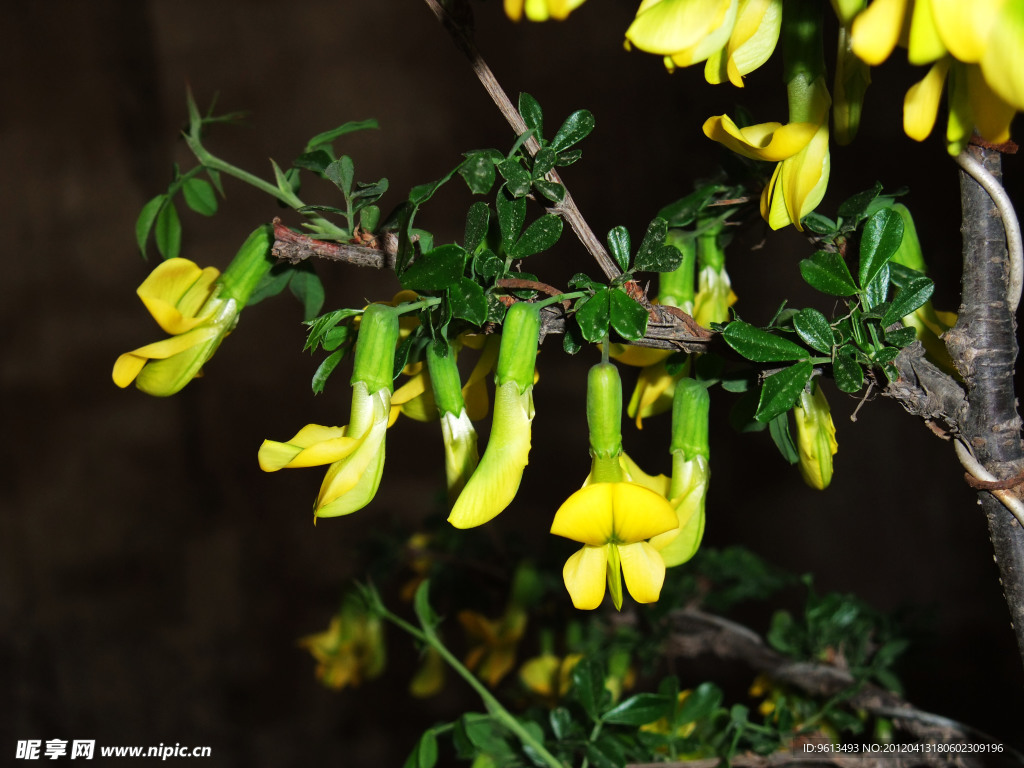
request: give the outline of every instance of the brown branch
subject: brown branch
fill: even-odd
[[[303,234],[292,231],[282,223],[278,217],[273,222],[275,240],[272,250],[272,255],[281,260],[294,264],[313,257],[378,269],[394,267],[397,250],[397,237],[392,233],[384,233],[383,242],[372,240],[362,244],[329,242],[318,240]]]
[[[766,646],[758,634],[743,625],[694,609],[681,609],[670,614],[671,636],[663,651],[665,655],[690,658],[705,655],[742,661],[757,672],[766,675],[776,682],[786,685],[818,698],[830,698],[846,691],[853,691],[845,703],[853,710],[864,710],[878,716],[891,718],[899,729],[921,740],[974,740],[993,741],[990,737],[966,725],[920,710],[899,696],[872,684],[858,682],[847,670],[824,664],[795,661]]]

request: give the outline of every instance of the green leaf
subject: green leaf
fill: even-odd
[[[822,313],[812,308],[806,308],[793,316],[794,327],[801,339],[810,347],[825,354],[831,354],[834,341],[832,330],[828,321]]]
[[[378,200],[385,194],[389,187],[389,182],[387,178],[382,178],[373,183],[357,182],[355,190],[351,196],[352,201],[360,201],[355,206],[355,210]]]
[[[216,195],[211,184],[204,179],[193,177],[188,179],[183,183],[182,192],[187,205],[195,212],[205,216],[212,216],[217,212],[218,206]]]
[[[666,220],[657,216],[650,223],[638,250],[634,265],[634,269],[638,271],[650,271],[663,272],[672,271],[680,265],[682,260],[682,254],[675,246],[665,244],[668,232]]]
[[[774,362],[796,360],[810,356],[808,350],[793,342],[763,330],[743,321],[738,320],[728,323],[722,337],[734,350],[747,359],[757,362]]]
[[[565,188],[562,184],[548,181],[543,179],[535,179],[532,186],[545,197],[552,202],[559,203],[564,199],[565,193]]]
[[[174,202],[169,200],[160,210],[155,223],[155,240],[158,251],[166,259],[177,258],[180,253],[182,230],[179,217]]]
[[[917,336],[916,328],[911,327],[901,327],[885,331],[884,336],[886,343],[902,348],[911,344],[916,340]]]
[[[799,454],[791,436],[789,425],[788,412],[783,412],[774,417],[768,424],[771,437],[784,459],[791,464],[797,464],[799,461]]]
[[[350,121],[336,128],[318,134],[309,140],[304,151],[308,153],[324,145],[328,145],[338,138],[344,135],[355,132],[368,129],[378,129],[379,125],[377,119],[371,119],[360,121]]]
[[[430,583],[428,578],[422,582],[417,589],[413,599],[414,606],[414,610],[421,627],[428,632],[432,632],[435,627],[440,623],[440,618],[434,611],[429,602],[429,589]]]
[[[571,691],[586,713],[593,721],[597,722],[605,701],[609,696],[604,684],[605,671],[603,665],[588,657],[584,657],[574,666],[570,674],[571,684]]]
[[[534,157],[533,162],[532,176],[534,180],[542,179],[549,171],[553,169],[558,160],[558,153],[547,147],[540,149]]]
[[[475,194],[486,194],[491,190],[496,178],[495,164],[489,155],[483,151],[467,155],[467,159],[459,166],[459,172],[465,181],[471,192]]]
[[[318,149],[301,155],[292,163],[293,167],[312,171],[318,175],[323,176],[325,169],[335,159],[330,153],[323,149]]]
[[[347,199],[351,196],[354,176],[354,163],[348,155],[344,155],[326,167],[324,173],[325,177],[335,184]]]
[[[289,286],[292,293],[303,305],[303,321],[310,321],[318,315],[324,303],[325,295],[322,283],[311,265],[304,264],[294,270]]]
[[[729,188],[717,183],[712,183],[701,187],[685,197],[666,206],[658,212],[658,217],[665,219],[672,228],[680,228],[685,227],[694,222],[698,214],[712,201],[716,194]]]
[[[803,279],[810,285],[820,291],[833,296],[852,296],[858,291],[846,263],[838,253],[826,251],[816,251],[810,258],[801,260],[799,267]]]
[[[505,273],[505,262],[492,251],[489,249],[485,249],[473,258],[473,272],[478,275],[488,282],[489,282]]]
[[[604,714],[601,719],[606,723],[634,726],[639,726],[654,722],[663,717],[668,717],[675,708],[676,700],[659,694],[651,693],[639,693],[625,700]]]
[[[506,187],[513,197],[520,198],[528,194],[532,184],[532,179],[529,173],[520,163],[517,158],[511,158],[504,161],[496,167],[506,181]]]
[[[863,371],[860,365],[853,357],[847,348],[837,349],[833,357],[833,377],[838,388],[842,391],[849,394],[856,393],[861,389],[863,382]]]
[[[620,225],[615,227],[609,231],[606,240],[609,250],[615,261],[624,273],[628,268],[631,254],[631,248],[630,237],[628,231],[625,227]]]
[[[482,325],[487,319],[487,301],[483,288],[474,281],[466,277],[462,277],[448,289],[447,294],[453,316],[464,319],[475,325]]]
[[[570,355],[575,355],[583,348],[584,341],[578,324],[567,323],[565,327],[565,331],[563,335],[563,350]]]
[[[860,260],[859,265],[859,283],[862,288],[866,288],[886,265],[898,249],[903,237],[904,224],[900,214],[889,207],[875,212],[866,222],[861,235],[859,249]]]
[[[635,300],[628,295],[621,289],[614,289],[609,292],[609,307],[610,325],[622,338],[628,341],[634,341],[641,338],[645,335],[648,321],[648,312]]]
[[[818,235],[830,236],[836,234],[838,230],[837,223],[831,219],[817,212],[813,211],[802,218],[802,224],[814,233]]]
[[[518,240],[515,245],[509,252],[509,256],[515,259],[525,258],[548,249],[558,241],[562,231],[562,221],[559,216],[551,214],[545,214],[530,225]]]
[[[572,165],[582,157],[582,150],[576,150],[562,151],[558,153],[558,160],[556,164],[559,167],[564,167]]]
[[[464,248],[470,253],[474,253],[487,235],[490,216],[490,210],[487,204],[481,201],[477,201],[468,209],[464,237]]]
[[[577,305],[575,316],[584,338],[588,341],[594,343],[601,341],[607,335],[610,321],[610,296],[612,290],[605,288],[601,288],[591,297],[582,300]]]
[[[866,212],[876,198],[881,194],[883,187],[881,183],[876,182],[873,188],[855,194],[839,205],[838,214],[845,222],[855,226],[862,219],[866,217]]]
[[[458,245],[450,244],[441,246],[423,254],[401,275],[400,282],[403,288],[421,291],[446,289],[463,276],[467,253]]]
[[[543,119],[542,109],[536,99],[527,93],[523,92],[519,97],[518,110],[528,128],[533,130],[535,136],[540,141],[542,137]]]
[[[363,230],[367,232],[375,232],[380,221],[381,213],[379,206],[374,205],[367,205],[359,210],[359,223]]]
[[[137,244],[142,255],[146,257],[146,244],[151,230],[162,208],[168,200],[167,194],[160,194],[148,201],[143,207],[136,221],[136,226],[135,224]]]
[[[792,408],[801,393],[812,375],[813,365],[808,360],[797,363],[769,376],[763,380],[760,398],[755,417],[758,421],[767,422]]]
[[[597,768],[623,768],[623,763],[607,753],[603,747],[593,742],[586,742],[585,747],[586,758],[589,764]]]
[[[588,110],[578,110],[570,115],[561,126],[549,145],[553,150],[560,153],[583,139],[593,130],[595,123],[593,115]]]
[[[882,320],[883,327],[888,327],[922,306],[931,298],[934,290],[934,284],[929,278],[921,276],[911,279],[902,285],[895,295]]]
[[[525,219],[526,209],[526,198],[515,198],[503,186],[496,196],[496,206],[503,250],[509,254],[519,238]]]
[[[866,286],[862,292],[862,303],[865,309],[871,310],[880,305],[884,302],[888,294],[890,278],[889,264],[885,264],[875,275],[871,282]]]
[[[720,707],[723,697],[723,692],[718,686],[710,682],[705,682],[697,686],[686,699],[676,713],[674,721],[677,726],[701,720],[709,717]]]
[[[262,279],[248,299],[246,306],[252,306],[267,298],[280,294],[289,283],[293,275],[294,267],[286,262],[274,266]]]
[[[344,354],[341,350],[334,352],[326,358],[320,365],[315,372],[312,381],[312,391],[316,394],[320,394],[324,389],[325,384],[328,378],[343,358]]]
[[[571,712],[567,708],[559,706],[553,709],[549,714],[549,721],[552,732],[557,740],[562,740],[568,737],[572,731],[573,720]]]
[[[432,729],[423,733],[416,747],[416,768],[433,768],[437,762],[438,758],[438,748],[436,735]]]

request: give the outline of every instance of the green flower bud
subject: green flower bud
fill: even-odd
[[[622,399],[621,380],[616,366],[610,363],[598,363],[591,368],[588,375],[587,400],[587,420],[589,429],[591,453],[594,458],[616,458],[622,451],[621,427]]]
[[[465,410],[465,404],[462,392],[462,385],[454,351],[449,345],[447,356],[442,356],[438,353],[435,344],[428,344],[426,352],[426,360],[430,378],[430,382],[437,408],[440,414],[450,413],[457,415]]]
[[[521,394],[533,386],[536,358],[540,327],[540,313],[536,305],[525,302],[518,302],[507,310],[502,330],[499,354],[496,371],[496,383],[500,386],[511,381],[515,382]]]
[[[673,412],[671,450],[672,454],[681,453],[687,461],[698,455],[709,458],[709,432],[708,419],[710,404],[710,397],[706,387],[692,378],[683,378],[677,381],[673,404]]]
[[[383,304],[371,304],[364,311],[361,317],[354,358],[354,367],[351,383],[364,382],[369,393],[386,389],[390,395],[393,390],[395,350],[400,331],[398,314],[396,308]]]
[[[805,389],[801,394],[799,403],[793,410],[796,422],[801,475],[809,486],[822,490],[830,484],[833,472],[833,462],[832,457],[837,451],[837,443],[835,437],[835,429],[831,416],[829,406],[823,392],[816,383],[812,383],[810,391]]]

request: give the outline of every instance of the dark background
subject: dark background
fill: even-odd
[[[249,110],[248,125],[215,132],[209,146],[235,164],[271,177],[268,157],[286,165],[311,135],[349,120],[377,117],[383,130],[347,137],[338,147],[355,158],[358,179],[390,178],[389,207],[411,186],[441,177],[468,149],[509,146],[513,136],[428,8],[417,2],[68,2],[20,3],[6,10],[0,101],[0,207],[5,217],[2,346],[4,482],[0,483],[0,763],[12,762],[16,739],[96,739],[99,745],[211,744],[216,766],[399,765],[419,730],[449,712],[403,694],[412,648],[394,643],[395,671],[356,691],[328,692],[313,679],[313,663],[294,641],[326,626],[355,554],[373,529],[411,527],[426,514],[439,482],[439,449],[417,458],[416,445],[440,446],[435,427],[405,421],[392,431],[384,483],[372,506],[349,518],[310,525],[309,508],[321,478],[319,470],[263,475],[255,451],[265,437],[284,439],[308,422],[344,423],[349,404],[343,385],[314,398],[308,382],[319,360],[300,353],[304,333],[298,305],[285,297],[250,310],[201,378],[173,399],[155,399],[110,383],[116,355],[162,336],[133,293],[155,263],[138,258],[133,223],[143,203],[166,188],[174,162],[192,166],[177,132],[184,123],[186,83],[204,107],[218,91],[220,110]],[[980,512],[949,446],[884,398],[869,403],[851,424],[855,402],[830,389],[840,445],[833,485],[823,493],[807,489],[761,436],[737,436],[723,424],[728,401],[717,402],[706,545],[742,544],[787,570],[815,573],[818,589],[856,593],[884,611],[910,606],[928,617],[931,634],[909,652],[904,674],[910,701],[1018,742],[1024,683]],[[511,25],[493,0],[477,6],[478,42],[508,92],[530,91],[544,107],[551,127],[579,106],[593,110],[598,126],[565,180],[597,233],[624,223],[637,237],[655,211],[713,169],[718,149],[699,132],[704,118],[747,105],[757,120],[785,119],[777,62],[749,77],[746,90],[706,86],[698,68],[667,75],[656,57],[623,51],[622,34],[636,9],[631,1],[591,0],[565,24]],[[833,153],[833,182],[822,211],[877,180],[891,189],[906,184],[943,309],[956,308],[959,251],[957,171],[937,136],[919,146],[900,134],[901,93],[919,76],[895,61],[876,71],[861,137]],[[566,360],[557,347],[542,353],[532,462],[515,507],[494,523],[498,536],[514,515],[541,528],[588,471],[579,388],[593,355]],[[795,263],[810,252],[797,232],[772,235],[756,226],[730,250],[729,268],[745,319],[764,323],[781,297],[803,297]],[[184,212],[184,257],[223,268],[252,227],[282,213],[273,202],[227,179],[228,198],[212,221]],[[391,295],[393,278],[320,265],[331,309]],[[469,196],[454,183],[418,220],[445,242],[460,235]],[[536,269],[555,285],[588,264],[568,235]],[[627,432],[626,448],[667,472],[663,426]],[[1010,156],[1004,166],[1019,199],[1021,160]]]

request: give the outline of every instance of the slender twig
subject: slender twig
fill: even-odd
[[[475,74],[517,136],[527,133],[528,127],[476,47],[467,28],[436,0],[424,0],[451,36],[456,45],[467,57]],[[579,210],[567,188],[553,169],[546,175],[548,180],[562,185],[565,192],[563,200],[548,210],[566,220],[584,246],[597,262],[605,276],[610,280],[620,275],[621,271]],[[529,136],[524,145],[533,156],[541,147],[534,136]]]

